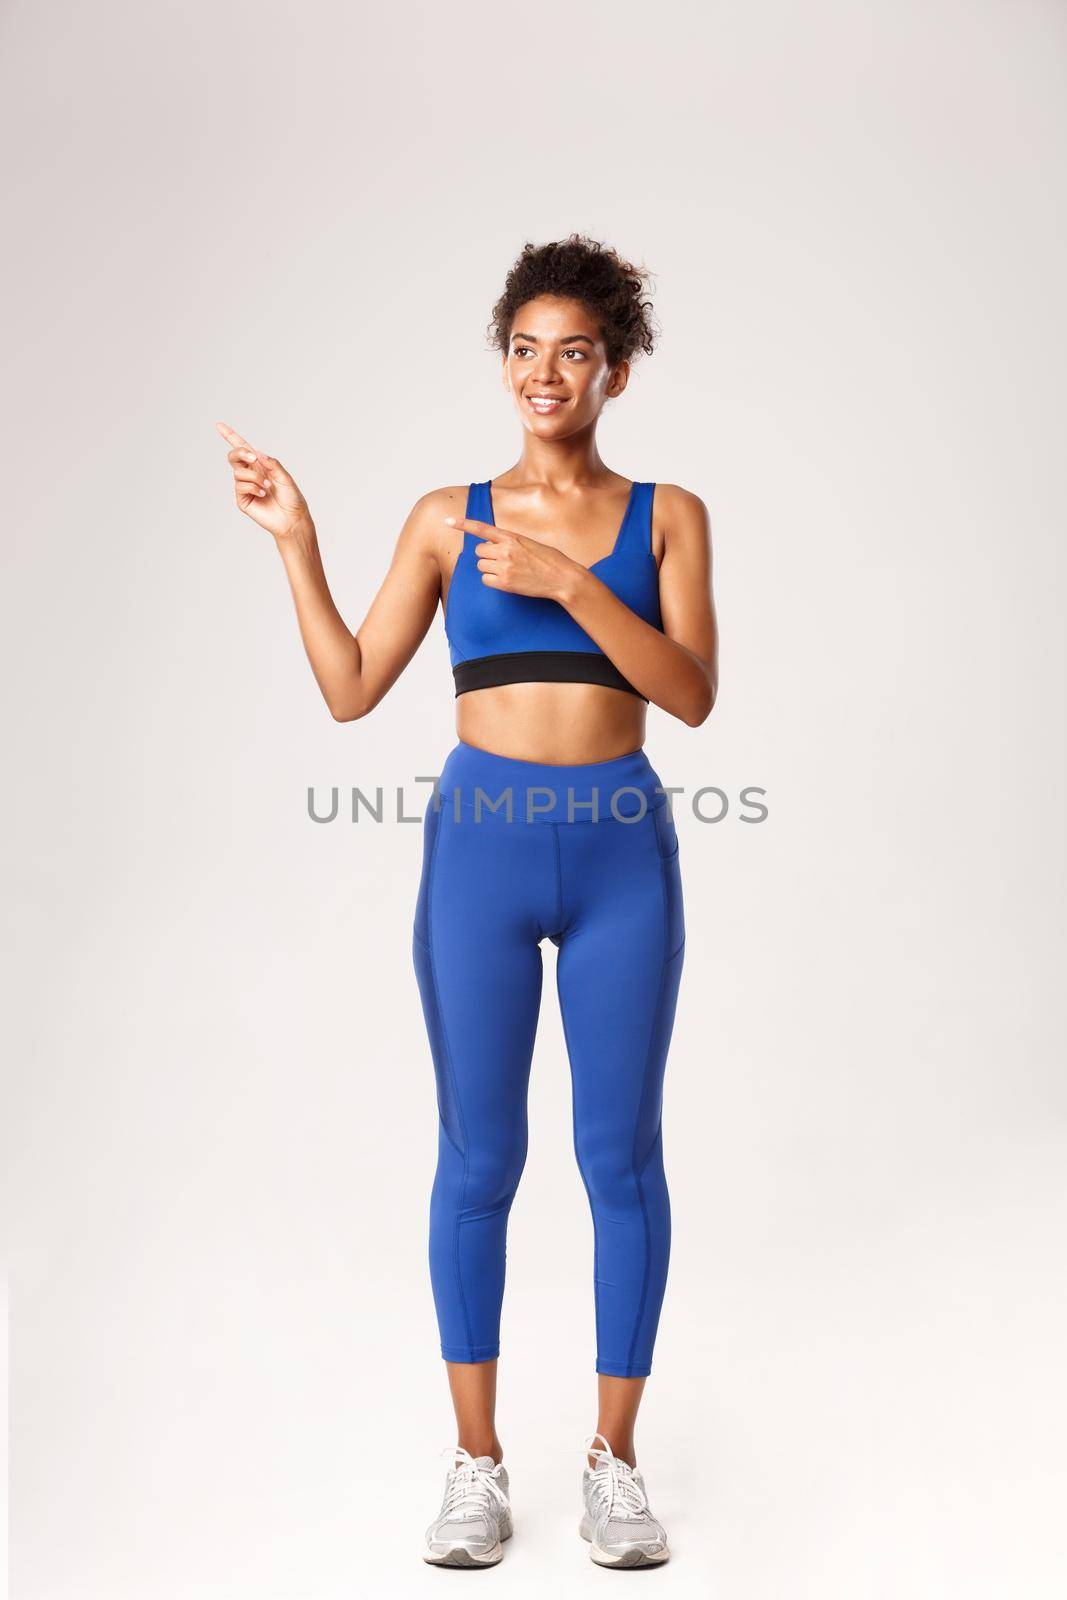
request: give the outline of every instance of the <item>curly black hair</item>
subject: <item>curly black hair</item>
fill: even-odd
[[[503,293],[494,307],[488,330],[491,347],[507,354],[514,318],[521,305],[542,294],[569,298],[582,302],[601,327],[610,364],[632,360],[641,352],[651,355],[658,330],[653,322],[651,301],[646,297],[652,280],[651,273],[624,260],[609,246],[575,232],[563,240],[537,246],[528,240],[506,277]]]

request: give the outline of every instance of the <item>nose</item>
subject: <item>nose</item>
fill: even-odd
[[[541,351],[535,365],[533,374],[534,380],[538,385],[551,385],[560,381],[558,372],[555,367],[553,357],[546,351]]]

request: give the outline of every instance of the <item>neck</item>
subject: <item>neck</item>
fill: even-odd
[[[511,487],[543,487],[555,493],[563,494],[602,482],[611,476],[597,449],[594,424],[590,427],[559,441],[542,439],[526,433],[520,460],[505,474]]]

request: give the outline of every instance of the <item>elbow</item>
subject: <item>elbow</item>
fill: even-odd
[[[716,698],[716,686],[709,681],[704,687],[703,691],[699,696],[687,709],[683,715],[682,719],[688,726],[697,727],[703,724],[709,716],[714,706]]]
[[[339,723],[349,723],[360,719],[368,713],[370,707],[364,703],[346,700],[338,700],[327,701],[328,708],[333,719]]]
[[[382,696],[361,675],[346,674],[340,681],[329,686],[320,685],[327,707],[334,721],[344,723],[360,720],[372,711]]]

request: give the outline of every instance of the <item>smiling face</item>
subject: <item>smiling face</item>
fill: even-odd
[[[562,438],[595,422],[607,400],[623,393],[630,368],[626,361],[610,366],[601,328],[580,300],[542,295],[519,306],[513,321],[508,351],[503,364],[503,380],[513,397],[524,427],[542,438]]]

